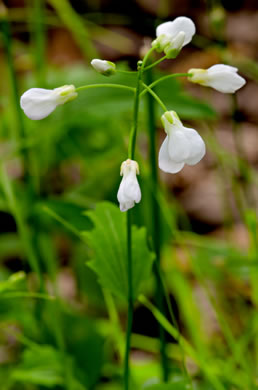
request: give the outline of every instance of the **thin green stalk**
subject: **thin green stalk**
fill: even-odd
[[[167,58],[167,55],[166,55],[162,57],[155,62],[144,68],[143,72],[144,72],[154,67],[160,63]]]
[[[147,86],[151,89],[159,83],[171,78],[182,77],[190,77],[191,75],[191,73],[173,73],[175,74],[170,74],[163,77],[157,80],[156,80],[149,85]],[[148,90],[143,90],[140,95],[141,98],[147,91]]]
[[[40,285],[41,291],[43,287],[43,280],[40,269],[38,260],[33,247],[31,243],[31,236],[21,208],[19,203],[14,193],[11,182],[9,178],[3,163],[0,165],[1,171],[1,176],[0,178],[2,186],[4,192],[11,211],[15,219],[20,236],[23,244],[24,250],[27,256],[28,261],[31,268],[36,274],[38,278]]]
[[[154,271],[156,282],[156,301],[159,309],[163,314],[165,310],[164,299],[162,288],[162,282],[158,271],[160,264],[160,215],[159,204],[157,200],[158,182],[158,176],[156,152],[156,137],[155,114],[155,105],[153,100],[151,94],[147,94],[147,109],[149,136],[149,158],[151,169],[152,188],[151,199],[152,206],[151,208],[153,213],[152,218],[152,235],[156,257],[154,267]],[[162,363],[163,377],[164,381],[167,382],[169,375],[168,359],[166,351],[166,339],[165,330],[160,323],[159,327],[160,347],[160,351]],[[148,84],[151,84],[153,76],[150,67],[146,74],[146,80]]]
[[[139,100],[140,90],[140,83],[141,73],[142,72],[138,71],[137,80],[136,90],[135,94],[134,107],[133,127],[130,136],[130,140],[128,150],[128,158],[133,159],[134,159],[135,150],[137,133],[138,125],[138,118],[139,106],[140,98]]]
[[[53,300],[57,299],[53,296],[41,293],[27,292],[7,292],[9,293],[5,293],[1,294],[0,298],[2,299],[6,299],[11,298],[9,299],[18,298],[32,298],[48,300]]]
[[[137,71],[128,71],[116,69],[117,74],[118,73],[125,74],[136,75],[137,73]]]
[[[150,93],[157,102],[165,112],[168,111],[167,107],[165,105],[154,91],[148,86],[144,83],[142,81],[142,84],[146,90]]]
[[[130,373],[129,360],[130,350],[131,338],[133,318],[133,297],[132,274],[132,238],[131,231],[132,233],[131,224],[131,212],[129,209],[127,212],[127,250],[128,272],[128,317],[127,324],[126,341],[126,345],[124,365],[124,389],[129,390],[130,386]]]
[[[145,68],[145,66],[149,58],[152,53],[152,52],[156,50],[156,48],[154,45],[146,54],[142,62],[142,64],[140,69],[140,73],[142,74]]]
[[[131,210],[127,210],[127,248],[128,270],[128,317],[126,339],[125,363],[124,368],[124,382],[125,390],[129,390],[130,380],[129,358],[131,337],[133,318],[133,297],[132,274],[132,231]],[[135,93],[134,107],[133,118],[133,127],[131,131],[129,144],[128,149],[128,159],[134,159],[135,150],[138,124],[139,105],[140,101],[139,97],[140,93],[140,83],[142,75],[142,70],[146,62],[148,57],[153,49],[151,49],[144,58],[142,62],[138,62],[138,71],[136,88]]]
[[[76,87],[76,92],[80,92],[78,91],[94,88],[114,88],[130,90],[130,91],[135,92],[135,88],[124,85],[116,84],[111,84],[107,83],[105,84],[96,84],[81,86],[77,88]]]

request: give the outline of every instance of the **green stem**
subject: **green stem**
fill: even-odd
[[[154,91],[148,86],[144,83],[142,81],[142,84],[144,87],[154,98],[165,112],[168,111],[168,110],[165,105]]]
[[[41,293],[27,292],[7,292],[9,293],[4,293],[1,295],[1,299],[5,299],[22,298],[32,298],[48,300],[53,300],[57,299],[53,296]]]
[[[118,73],[125,74],[136,75],[137,73],[137,71],[128,71],[116,69],[117,74]]]
[[[138,127],[138,120],[139,104],[140,98],[139,100],[140,90],[140,85],[141,73],[142,72],[138,71],[137,80],[136,90],[135,94],[134,107],[133,127],[130,136],[130,138],[128,150],[128,158],[133,159],[134,159],[135,150],[137,133]]]
[[[129,390],[130,375],[129,364],[129,360],[131,337],[133,318],[133,296],[132,273],[132,230],[131,213],[130,209],[127,213],[127,230],[128,272],[128,318],[126,340],[125,362],[124,371],[124,380],[125,390]],[[142,62],[138,62],[138,71],[136,88],[135,93],[134,107],[133,120],[133,127],[131,131],[129,144],[128,149],[128,159],[134,159],[135,150],[138,124],[139,105],[140,99],[139,100],[140,92],[140,85],[143,69],[146,62],[149,56],[153,50],[153,47],[145,56]]]
[[[135,88],[124,85],[116,84],[111,84],[108,83],[104,84],[93,84],[89,85],[81,86],[77,88],[76,87],[76,92],[80,92],[78,91],[94,88],[115,88],[129,90],[133,92],[135,92]]]
[[[155,62],[144,68],[143,72],[144,70],[144,72],[154,67],[160,63],[167,58],[167,55],[166,55],[162,57]]]
[[[149,159],[151,167],[151,177],[152,191],[151,195],[152,211],[152,235],[156,257],[154,267],[154,271],[156,282],[156,298],[157,306],[162,313],[164,314],[165,309],[162,283],[159,272],[160,262],[160,213],[159,204],[157,200],[158,184],[158,176],[156,152],[156,137],[155,114],[155,105],[150,92],[147,96],[147,108],[149,136]],[[166,349],[165,330],[161,324],[159,324],[160,352],[162,364],[163,378],[166,383],[169,375],[168,360]],[[151,84],[153,77],[150,67],[146,74],[146,80],[148,84]]]
[[[130,375],[129,362],[130,350],[131,338],[133,318],[133,296],[132,273],[132,238],[131,231],[132,233],[131,224],[131,210],[127,210],[127,250],[128,272],[128,319],[127,323],[126,342],[125,358],[124,365],[124,389],[129,390],[130,386]]]
[[[130,380],[129,360],[131,337],[133,318],[133,296],[132,273],[132,230],[131,213],[130,209],[127,213],[127,252],[128,262],[128,317],[126,339],[126,344],[124,372],[124,386],[125,390],[129,390]],[[134,89],[135,93],[134,107],[133,120],[133,127],[131,131],[129,144],[128,149],[128,158],[134,159],[138,124],[139,107],[140,99],[140,92],[141,80],[144,67],[148,59],[154,48],[151,48],[144,58],[142,62],[138,62],[138,71],[136,89]]]
[[[171,78],[182,77],[189,77],[193,74],[189,73],[173,73],[175,74],[170,74],[163,77],[151,83],[151,84],[147,87],[152,88],[161,82],[165,81],[166,80]],[[147,91],[145,90],[141,92],[140,97],[142,97]]]
[[[152,52],[156,50],[155,46],[154,48],[153,46],[146,54],[142,62],[142,67],[141,65],[140,73],[142,74],[145,68],[145,64],[146,64],[149,58],[149,57],[152,53]]]

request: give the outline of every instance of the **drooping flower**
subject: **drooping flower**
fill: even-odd
[[[92,67],[99,73],[100,73],[106,76],[110,76],[114,74],[116,71],[116,65],[112,62],[106,60],[94,59],[91,62]]]
[[[244,78],[243,78],[237,74],[238,69],[234,67],[227,65],[221,64],[214,65],[207,69],[191,69],[187,72],[192,75],[187,78],[190,82],[201,84],[199,85],[211,87],[220,92],[225,93],[233,93],[245,85],[246,82]]]
[[[61,105],[76,98],[78,94],[77,93],[74,85],[64,85],[64,86],[50,90],[51,89],[33,88],[28,90],[21,96],[20,101],[20,105],[24,112],[30,119],[35,120],[39,120],[44,118],[51,114],[55,109],[59,105]]]
[[[152,46],[155,47],[158,52],[164,51],[168,58],[175,58],[179,53],[183,46],[187,44],[192,40],[192,36],[194,35],[196,30],[195,26],[193,22],[190,18],[184,17],[178,17],[173,21],[165,22],[158,26],[156,30],[157,39],[152,42]]]
[[[203,157],[206,151],[205,144],[203,140],[196,130],[182,126],[183,125],[175,111],[169,111],[164,113],[161,119],[164,126],[165,131],[167,135],[161,146],[159,153],[159,168],[165,172],[172,173],[177,173],[183,168],[185,164],[194,165],[198,163]]]
[[[137,162],[128,158],[127,160],[122,163],[120,173],[123,177],[118,190],[117,198],[120,204],[120,211],[126,211],[131,208],[134,207],[135,203],[139,203],[141,199],[141,192],[139,184],[137,179],[136,174],[139,174],[139,167]]]

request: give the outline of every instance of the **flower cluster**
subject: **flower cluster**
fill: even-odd
[[[172,21],[166,22],[162,24],[157,27],[156,32],[157,38],[152,42],[152,46],[159,52],[165,51],[167,58],[174,58],[178,55],[182,48],[184,46],[190,42],[196,30],[195,26],[192,20],[186,17],[179,17]]]
[[[167,111],[162,115],[161,119],[166,135],[159,152],[159,166],[162,171],[169,173],[176,173],[182,170],[185,164],[190,165],[195,165],[202,159],[206,152],[205,144],[203,140],[196,130],[184,126],[175,111]],[[54,111],[57,106],[72,100],[77,97],[77,89],[72,85],[66,85],[52,90],[33,88],[25,92],[21,97],[21,106],[25,113],[30,119],[37,120],[45,118]],[[152,43],[152,50],[165,53],[165,58],[171,59],[177,57],[183,47],[191,42],[196,30],[195,26],[192,20],[186,17],[179,17],[174,20],[163,23],[156,28],[156,38]],[[243,86],[246,82],[242,77],[238,75],[238,69],[228,65],[220,64],[216,64],[207,69],[190,69],[187,74],[189,81],[203,86],[210,87],[222,93],[234,93]],[[126,211],[141,201],[141,191],[136,175],[139,174],[139,167],[137,162],[129,159],[122,163],[121,168],[121,174],[123,177],[117,195],[121,211]],[[113,75],[116,71],[116,65],[109,61],[97,59],[93,59],[91,62],[92,67],[99,73],[105,76]]]

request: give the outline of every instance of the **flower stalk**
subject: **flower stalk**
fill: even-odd
[[[146,97],[147,105],[147,115],[149,142],[149,159],[151,170],[151,199],[153,215],[152,218],[152,235],[154,248],[156,257],[154,265],[154,273],[156,281],[156,301],[158,309],[164,314],[164,307],[165,305],[162,284],[159,272],[160,262],[160,231],[161,227],[160,220],[160,212],[158,198],[158,178],[156,142],[155,110],[155,103],[150,93],[148,93]],[[159,324],[160,352],[161,357],[163,378],[166,383],[169,375],[168,360],[166,352],[166,348],[165,331],[162,325]],[[151,85],[153,81],[153,73],[151,68],[149,67],[146,73],[146,80],[147,84]]]
[[[131,210],[127,210],[127,251],[128,281],[128,317],[127,324],[126,341],[126,345],[124,365],[124,389],[129,390],[130,386],[130,371],[129,362],[130,352],[131,338],[133,319],[133,296],[132,273],[132,227],[131,214]]]
[[[130,373],[129,360],[131,340],[132,327],[133,319],[133,301],[132,268],[132,225],[131,210],[127,210],[127,247],[128,283],[128,318],[127,322],[126,345],[124,367],[124,389],[129,390],[130,382]],[[128,149],[128,159],[134,159],[137,133],[138,127],[138,117],[139,111],[141,79],[142,75],[142,67],[144,61],[138,63],[138,71],[136,85],[134,102],[133,119],[133,126],[131,131]],[[148,53],[144,56],[147,57]]]

